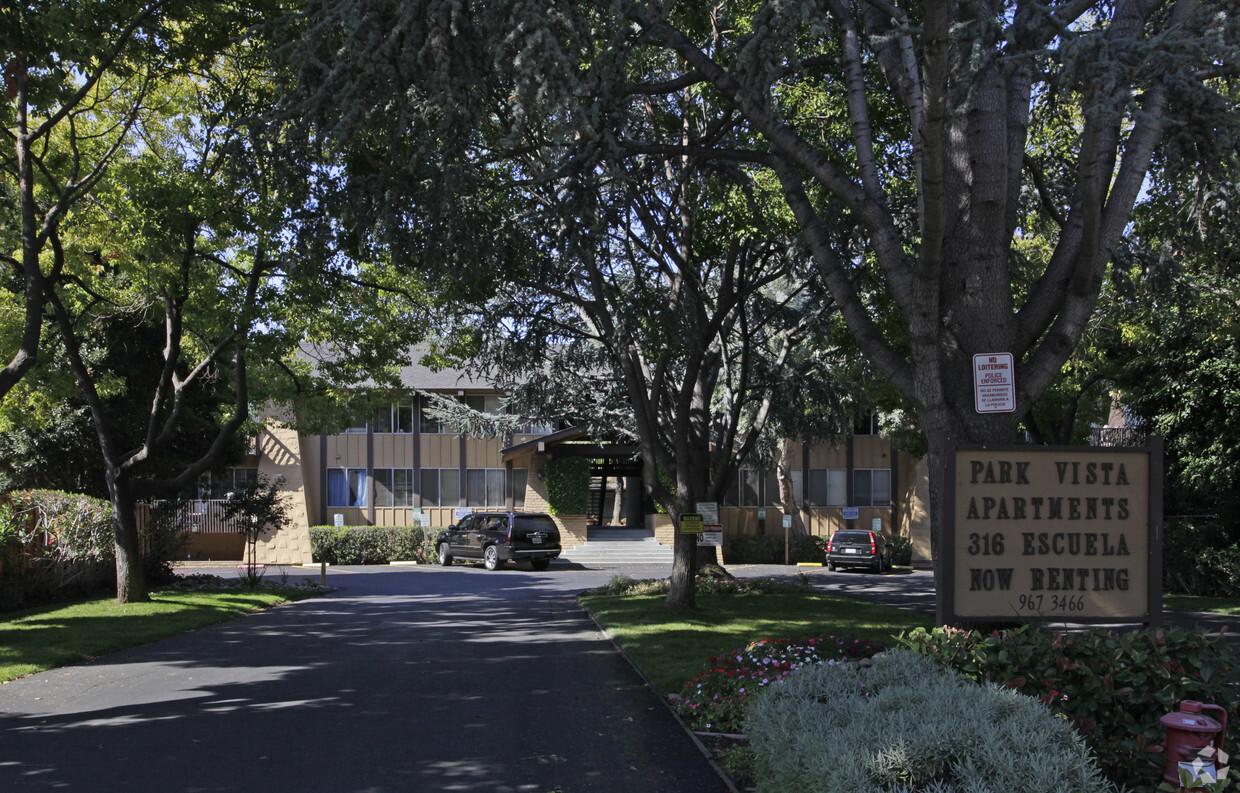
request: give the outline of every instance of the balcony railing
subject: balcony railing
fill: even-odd
[[[238,531],[234,521],[225,519],[224,514],[225,499],[202,499],[181,502],[172,519],[190,533],[234,533]],[[149,506],[140,507],[139,522],[143,526],[149,518]]]
[[[1095,446],[1118,447],[1143,447],[1146,443],[1148,438],[1145,432],[1137,429],[1126,427],[1095,427],[1092,432],[1091,445]]]

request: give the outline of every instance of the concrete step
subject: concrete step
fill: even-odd
[[[588,541],[593,542],[599,541],[606,542],[645,542],[654,541],[654,531],[642,528],[588,527],[587,531]]]
[[[592,529],[588,532],[588,541],[582,545],[562,553],[560,558],[579,564],[671,564],[673,560],[673,551],[671,547],[662,545],[655,540],[653,532],[642,529]]]

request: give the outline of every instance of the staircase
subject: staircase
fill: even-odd
[[[586,543],[573,549],[563,552],[559,558],[573,563],[594,566],[633,565],[672,565],[673,551],[671,547],[659,544],[656,540],[653,531],[640,528],[621,528],[589,527]]]

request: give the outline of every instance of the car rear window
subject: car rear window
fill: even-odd
[[[514,522],[517,529],[525,530],[556,531],[556,526],[553,520],[548,517],[534,517],[517,517]]]
[[[835,534],[833,538],[834,542],[851,543],[867,543],[871,542],[871,537],[869,532],[858,532],[840,531]]]

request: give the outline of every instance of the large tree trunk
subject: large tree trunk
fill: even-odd
[[[145,580],[139,536],[136,518],[136,500],[123,474],[119,477],[110,472],[107,478],[113,513],[114,539],[117,580],[117,603],[148,602],[150,598]]]
[[[697,535],[682,534],[679,529],[680,514],[695,512],[697,501],[707,492],[709,449],[705,448],[695,449],[676,462],[677,479],[676,492],[670,511],[675,531],[673,570],[666,605],[671,608],[696,609],[696,578],[700,565],[700,558]]]
[[[780,495],[780,501],[783,513],[792,517],[792,534],[798,536],[805,535],[807,531],[796,503],[791,472],[792,468],[791,439],[786,437],[781,439],[781,450],[777,470]]]
[[[627,477],[622,479],[626,495],[622,516],[624,517],[626,525],[632,527],[640,527],[644,525],[645,515],[641,487],[641,479],[637,477]]]
[[[675,532],[673,569],[666,604],[669,608],[686,609],[697,609],[695,581],[698,567],[697,542],[695,535],[682,534],[679,530],[680,510],[674,510],[671,515]]]

